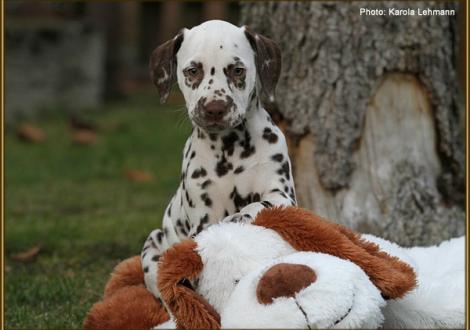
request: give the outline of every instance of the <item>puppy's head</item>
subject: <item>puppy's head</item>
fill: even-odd
[[[184,29],[176,36],[154,50],[150,60],[150,69],[152,80],[159,90],[161,101],[165,101],[176,79],[185,99],[190,119],[196,125],[209,132],[220,131],[237,126],[244,118],[247,110],[259,94],[264,102],[274,102],[274,90],[280,74],[281,62],[281,56],[279,48],[272,40],[251,31],[246,27],[237,27],[227,22],[215,20],[206,22],[191,29]]]

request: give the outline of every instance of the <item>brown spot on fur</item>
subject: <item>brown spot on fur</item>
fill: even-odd
[[[285,263],[281,263],[275,265],[266,271],[259,281],[257,286],[256,293],[258,301],[263,304],[271,304],[274,299],[280,297],[293,297],[300,291],[316,281],[316,274],[311,268],[305,265]]]
[[[382,294],[393,299],[401,297],[416,286],[416,276],[413,269],[406,263],[380,250],[378,246],[361,238],[360,235],[343,226],[329,222],[305,209],[294,207],[281,208],[262,209],[253,224],[273,229],[297,250],[302,251],[309,251],[325,253],[354,262],[364,270]]]
[[[183,72],[183,73],[185,77],[185,85],[190,88],[194,90],[198,88],[204,77],[204,72],[202,63],[192,61],[191,63],[191,68],[186,69]],[[191,73],[191,69],[192,67],[197,69],[195,74]]]
[[[222,70],[227,78],[227,83],[230,88],[231,83],[232,84],[237,88],[241,90],[244,90],[246,86],[246,71],[244,68],[242,63],[240,62],[238,57],[235,57],[236,61],[234,64],[230,64]],[[242,71],[239,75],[236,70],[239,70],[242,69]]]

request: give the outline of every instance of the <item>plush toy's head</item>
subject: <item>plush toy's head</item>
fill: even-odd
[[[374,286],[361,268],[351,262],[321,253],[299,252],[273,261],[245,276],[238,284],[221,313],[222,327],[227,328],[320,328],[377,328],[384,321],[380,308],[386,304],[378,289]]]
[[[321,219],[306,211],[295,208],[264,210],[253,225],[230,223],[215,224],[199,234],[194,241],[185,241],[169,249],[160,260],[158,286],[165,303],[174,317],[179,328],[194,329],[250,327],[272,328],[313,327],[377,327],[382,321],[380,307],[385,303],[381,296],[394,298],[402,295],[415,285],[415,275],[410,267],[380,251],[376,245],[363,241],[353,233]],[[332,255],[315,253],[324,252]],[[354,261],[343,260],[337,257]]]

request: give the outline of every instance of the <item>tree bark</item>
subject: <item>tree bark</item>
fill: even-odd
[[[458,49],[457,16],[360,16],[359,11],[361,7],[386,9],[391,8],[409,8],[454,9],[459,14],[458,5],[450,3],[422,2],[337,3],[299,2],[243,2],[242,7],[242,23],[278,42],[283,54],[283,69],[277,91],[278,106],[275,115],[288,136],[299,203],[321,215],[361,231],[376,234],[404,245],[432,244],[465,232],[464,200],[465,196],[464,109],[459,87],[456,66]]]

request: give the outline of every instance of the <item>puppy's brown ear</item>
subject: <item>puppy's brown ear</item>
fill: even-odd
[[[364,240],[356,233],[343,226],[327,221],[307,210],[296,207],[288,207],[284,208],[263,209],[252,224],[265,227],[274,230],[295,249],[299,251],[308,251],[326,253],[340,258],[349,260],[361,267],[384,297],[393,299],[402,297],[416,286],[416,275],[410,265],[380,250],[378,245]]]
[[[203,264],[199,254],[195,251],[197,244],[191,240],[187,240],[175,245],[164,253],[160,259],[159,269],[158,286],[163,299],[169,309],[175,318],[178,329],[220,329],[220,317],[216,310],[200,295],[194,291],[191,285],[191,280],[196,278],[203,269]]]
[[[262,35],[256,33],[250,30],[246,25],[244,29],[246,37],[250,43],[255,53],[255,62],[260,83],[262,101],[270,104],[274,102],[274,96],[275,90],[281,71],[281,51],[277,44],[272,40]]]
[[[176,80],[176,55],[184,39],[184,30],[182,30],[172,39],[167,41],[155,49],[152,53],[149,64],[150,74],[152,81],[157,88],[160,96],[160,102],[165,103],[172,86]]]

